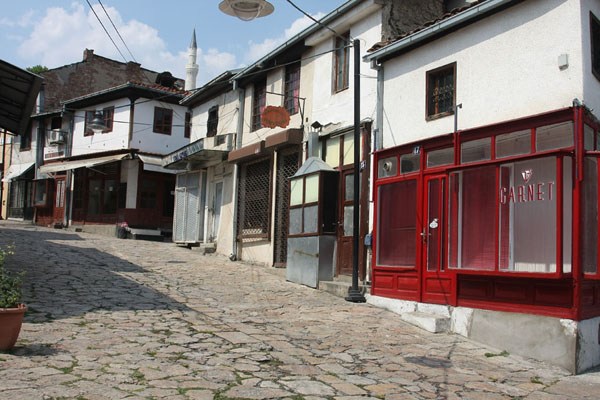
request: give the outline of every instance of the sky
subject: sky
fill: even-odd
[[[160,72],[169,71],[177,77],[185,79],[185,66],[188,61],[188,50],[194,28],[197,36],[199,74],[197,80],[197,86],[201,86],[225,70],[248,65],[309,25],[311,21],[284,0],[269,0],[276,10],[271,15],[248,22],[221,13],[218,8],[219,0],[40,0],[2,0],[2,14],[0,18],[0,59],[23,68],[39,64],[51,68],[81,61],[84,49],[93,49],[95,54],[121,61],[136,61],[146,68]],[[344,3],[344,0],[294,0],[295,4],[314,17],[321,17]],[[120,54],[88,5],[89,1],[123,55]],[[102,5],[112,20],[127,47],[122,42],[104,11]]]

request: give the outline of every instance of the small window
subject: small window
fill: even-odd
[[[484,138],[482,139],[474,140],[462,143],[461,146],[461,163],[467,163],[490,160],[491,158],[491,138]]]
[[[209,109],[207,125],[207,137],[212,137],[216,135],[217,134],[218,120],[218,105],[215,105]]]
[[[191,113],[186,111],[185,118],[184,137],[186,138],[190,138],[191,134]]]
[[[94,118],[94,111],[85,111],[85,115],[84,132],[84,136],[90,136],[94,135],[94,131],[90,128],[88,126]]]
[[[495,148],[496,158],[503,158],[531,153],[531,130],[524,130],[495,136]]]
[[[427,167],[430,168],[447,165],[454,164],[454,148],[446,148],[444,149],[435,150],[427,152]]]
[[[164,108],[155,107],[154,116],[154,120],[153,131],[156,133],[171,135],[172,124],[173,116],[173,110]]]
[[[51,119],[51,125],[50,129],[61,129],[62,127],[62,118],[60,117],[55,117]]]
[[[573,122],[565,122],[541,127],[536,129],[536,151],[544,151],[570,147],[574,146],[574,135]]]
[[[341,36],[336,37],[335,41],[334,64],[334,83],[333,88],[334,92],[338,92],[348,88],[349,84],[349,47],[350,35],[349,32]]]
[[[114,114],[114,107],[111,106],[103,109],[101,113],[102,113],[104,125],[109,129],[103,130],[102,133],[107,133],[112,132],[113,128]],[[85,111],[85,117],[84,136],[90,136],[94,135],[94,131],[88,127],[89,124],[94,118],[96,111]]]
[[[299,112],[299,105],[300,83],[300,63],[299,62],[287,66],[285,73],[285,90],[284,105],[289,114],[293,115]]]
[[[29,150],[31,149],[32,133],[32,128],[31,123],[29,123],[24,133],[20,138],[20,151]]]
[[[34,182],[34,206],[43,207],[48,206],[47,199],[48,194],[47,191],[47,180],[39,180]]]
[[[410,153],[412,154],[407,154],[400,156],[400,172],[403,174],[407,173],[416,172],[420,170],[420,164],[421,154],[414,154]]]
[[[426,78],[427,86],[426,90],[427,94],[427,119],[433,119],[453,114],[456,95],[455,86],[456,88],[456,63],[453,63],[428,72]]]
[[[398,162],[396,157],[391,157],[383,159],[378,161],[378,177],[381,178],[396,176],[398,171],[397,166]]]
[[[587,151],[592,151],[596,148],[594,148],[596,140],[595,139],[595,134],[594,129],[590,126],[586,124],[584,126],[584,149]]]
[[[590,12],[590,23],[591,45],[592,68],[592,72],[596,78],[600,80],[600,22],[594,14]]]
[[[266,106],[266,80],[256,82],[254,89],[252,107],[252,121],[251,130],[256,131],[262,127],[262,123],[261,119],[263,110]]]

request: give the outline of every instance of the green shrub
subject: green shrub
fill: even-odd
[[[6,269],[4,263],[7,256],[14,254],[12,245],[5,248],[0,248],[0,308],[15,308],[22,300],[23,295],[22,292],[22,279],[23,273],[12,273]]]

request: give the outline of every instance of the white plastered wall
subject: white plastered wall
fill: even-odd
[[[458,129],[466,129],[540,113],[571,106],[573,99],[583,97],[581,33],[576,27],[580,25],[581,15],[579,0],[534,0],[521,3],[384,63],[385,84],[384,95],[383,147],[387,148],[452,132],[454,128],[454,117],[450,116],[427,122],[425,117],[426,111],[426,72],[453,62],[457,62],[456,104],[463,104],[458,115]],[[558,57],[562,54],[568,54],[570,66],[562,71],[558,66]]]
[[[189,139],[184,137],[185,114],[188,108],[179,105],[155,101],[145,101],[146,99],[141,98],[136,101],[134,113],[134,122],[133,133],[130,147],[146,152],[161,154],[167,154],[189,144]],[[173,115],[171,135],[162,134],[153,132],[153,126],[155,107],[164,108],[173,110]]]
[[[193,142],[199,139],[206,137],[207,131],[207,126],[209,111],[213,106],[218,106],[218,116],[217,135],[232,134],[237,131],[238,114],[238,93],[232,90],[219,95],[195,107],[191,110],[192,116],[191,122],[192,122],[190,142]],[[205,143],[205,145],[211,145],[211,143]]]
[[[581,26],[583,63],[584,85],[584,91],[582,101],[587,107],[595,111],[595,116],[600,117],[600,88],[600,78],[596,78],[592,73],[591,48],[590,23],[590,12],[592,12],[597,19],[600,20],[600,1],[596,0],[581,0]]]

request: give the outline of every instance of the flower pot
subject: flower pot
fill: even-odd
[[[20,303],[17,308],[0,308],[0,350],[3,351],[12,348],[16,342],[19,335],[25,311],[27,311],[27,307]]]

